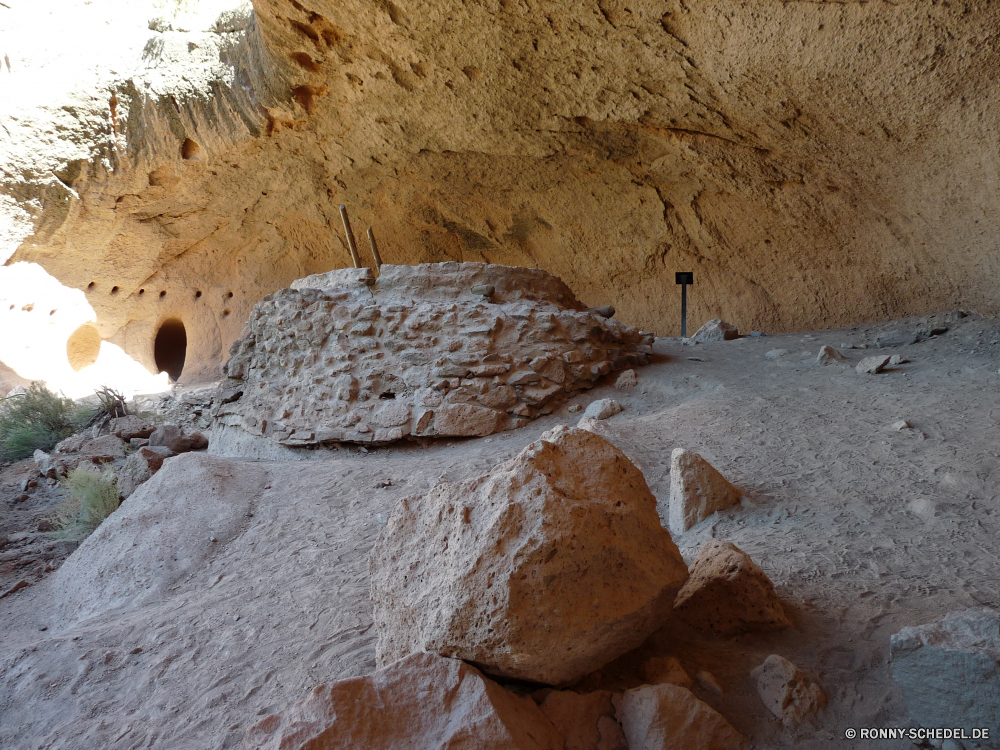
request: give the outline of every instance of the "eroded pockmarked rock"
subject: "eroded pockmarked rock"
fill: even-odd
[[[648,685],[624,692],[613,699],[617,717],[623,728],[629,750],[662,750],[666,748],[689,748],[693,750],[737,750],[746,746],[746,740],[724,717],[683,687],[666,684]]]
[[[1000,740],[995,738],[1000,730],[1000,617],[994,610],[970,610],[948,613],[942,620],[924,625],[905,627],[889,639],[893,678],[900,687],[911,717],[925,727],[939,726],[973,728],[990,727],[992,747],[1000,747]]]
[[[767,708],[787,726],[794,726],[826,705],[827,699],[824,691],[791,662],[778,654],[772,654],[760,665],[752,671],[751,675],[755,682],[759,696]]]
[[[748,555],[730,542],[714,540],[702,546],[690,570],[690,577],[679,593],[673,608],[679,617],[692,626],[726,636],[757,630],[769,630],[789,627],[790,623],[776,594],[772,583],[760,567],[753,562]]]
[[[559,732],[530,698],[509,692],[463,662],[419,652],[367,676],[315,687],[304,700],[268,717],[249,729],[241,746],[242,750],[363,750],[377,748],[407,748],[437,750],[466,747],[488,750],[563,750],[564,744]]]
[[[732,340],[739,337],[739,332],[736,326],[720,319],[712,319],[704,324],[689,340],[694,343],[709,343],[721,341]]]
[[[611,691],[598,691],[582,694],[570,691],[546,690],[544,696],[538,695],[534,696],[542,711],[564,738],[566,750],[627,750],[622,729],[615,717]]]
[[[242,394],[217,409],[216,428],[241,430],[287,446],[308,446],[329,442],[386,443],[408,436],[485,435],[523,424],[611,372],[647,363],[654,337],[586,309],[557,277],[538,269],[452,262],[411,267],[383,265],[377,281],[362,269],[345,269],[306,278],[266,298],[255,307],[243,337],[234,344],[226,370],[230,380],[224,387]],[[489,298],[470,292],[473,287],[488,282],[495,290]]]
[[[671,533],[681,534],[713,513],[731,507],[739,502],[742,492],[727,481],[716,469],[697,453],[677,447],[671,454],[671,486],[669,499],[668,522]]]
[[[371,554],[372,596],[378,638],[377,659],[382,666],[413,652],[427,650],[472,661],[488,673],[552,684],[570,683],[638,645],[661,624],[688,573],[678,550],[657,517],[655,502],[640,471],[613,444],[586,430],[558,427],[480,479],[456,484],[442,483],[425,495],[400,501]]]

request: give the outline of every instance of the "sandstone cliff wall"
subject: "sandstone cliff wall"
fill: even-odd
[[[457,260],[538,266],[561,276],[587,305],[614,304],[623,322],[666,335],[679,333],[679,301],[673,271],[695,271],[689,311],[695,326],[713,316],[769,332],[826,327],[961,306],[994,315],[1000,306],[1000,85],[1000,6],[987,0],[941,3],[630,0],[570,1],[254,0],[255,16],[227,33],[239,36],[218,52],[226,74],[197,93],[150,94],[136,78],[118,84],[106,120],[115,148],[109,169],[79,158],[45,193],[8,172],[3,192],[40,200],[32,230],[12,259],[39,261],[63,282],[88,291],[102,334],[151,366],[154,332],[168,317],[183,320],[189,336],[187,377],[215,372],[258,298],[304,275],[350,264],[336,206],[348,204],[358,234],[372,224],[388,264]],[[178,32],[151,32],[167,41]]]

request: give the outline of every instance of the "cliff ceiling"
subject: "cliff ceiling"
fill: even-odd
[[[27,116],[6,117],[7,149],[0,145],[0,209],[6,206],[8,262],[37,262],[65,285],[85,291],[102,336],[153,368],[155,335],[165,320],[182,320],[187,335],[187,378],[214,374],[258,299],[299,277],[351,264],[337,208],[346,203],[359,236],[372,225],[387,264],[466,260],[541,267],[561,276],[587,305],[614,304],[622,321],[665,336],[679,333],[679,298],[674,271],[695,271],[689,314],[694,324],[720,316],[747,330],[782,331],[821,328],[963,306],[994,315],[1000,307],[1000,4],[989,2],[779,2],[775,0],[481,0],[254,0],[253,9],[227,13],[200,31],[153,19],[132,71],[111,71],[70,107],[50,102],[44,128]],[[0,85],[18,86],[17,65],[8,60]]]

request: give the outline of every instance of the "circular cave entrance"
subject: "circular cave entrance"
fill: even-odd
[[[158,372],[166,372],[172,381],[179,381],[185,362],[187,342],[187,338],[185,326],[179,319],[168,319],[161,324],[156,334],[154,342],[154,361]]]

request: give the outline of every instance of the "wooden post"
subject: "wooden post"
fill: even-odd
[[[345,205],[340,205],[339,209],[345,229],[349,248],[355,269],[362,267],[359,255],[357,251],[355,239],[353,234]]]
[[[382,263],[375,238],[371,227],[368,227],[367,231],[367,235],[373,255],[376,267],[376,271],[380,272],[380,270]]]

